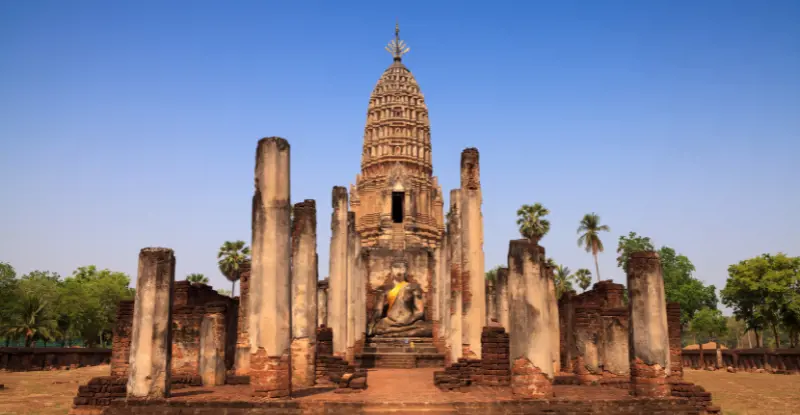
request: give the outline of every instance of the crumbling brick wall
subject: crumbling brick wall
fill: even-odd
[[[756,372],[764,372],[780,374],[793,374],[800,373],[800,349],[776,349],[755,348],[751,349],[721,349],[723,368],[731,368],[737,371]],[[704,349],[702,362],[700,358],[700,350],[695,350],[682,350],[681,361],[683,367],[695,369],[712,368],[716,367],[716,349]]]
[[[682,329],[680,320],[681,314],[680,304],[675,302],[671,302],[667,304],[667,320],[669,341],[670,353],[670,368],[671,372],[669,378],[672,380],[678,380],[683,378],[682,359],[681,334]]]
[[[99,407],[108,406],[113,399],[124,399],[126,396],[126,390],[127,378],[115,376],[92,377],[86,385],[79,386],[77,396],[73,400],[74,407],[72,413],[87,413],[94,407]]]
[[[120,302],[117,309],[115,327],[113,331],[112,344],[111,365],[110,374],[113,376],[127,376],[128,372],[131,341],[132,325],[134,306],[134,300],[126,300]]]
[[[317,330],[316,359],[315,376],[317,384],[338,384],[349,367],[347,361],[340,357],[333,356],[333,333],[331,328],[327,327],[321,327]]]
[[[501,386],[509,386],[511,377],[509,351],[509,337],[502,326],[488,326],[483,328],[481,337],[482,359],[461,358],[443,371],[434,372],[434,384],[442,391],[462,391],[472,386],[486,386],[490,387]]]
[[[92,348],[40,348],[10,347],[8,348],[0,348],[0,369],[11,371],[32,371],[65,368],[73,368],[98,365],[108,363],[112,357],[110,349]]]

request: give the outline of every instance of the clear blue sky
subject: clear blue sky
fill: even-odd
[[[633,230],[684,253],[696,264],[698,277],[721,288],[731,263],[768,251],[800,255],[800,25],[800,1],[585,1],[469,2],[202,2],[0,1],[0,260],[12,263],[21,274],[38,268],[68,275],[78,266],[94,264],[135,275],[139,248],[162,245],[176,250],[178,278],[193,272],[205,273],[216,287],[230,288],[216,268],[215,252],[224,240],[249,239],[254,151],[260,136],[285,136],[292,145],[292,200],[318,200],[320,276],[327,275],[331,186],[352,184],[358,171],[369,92],[392,59],[382,48],[392,37],[396,18],[412,51],[403,60],[415,75],[430,107],[434,171],[446,194],[457,186],[460,150],[473,145],[481,152],[486,266],[505,263],[509,239],[517,238],[514,211],[523,203],[543,202],[551,211],[552,231],[542,241],[550,257],[573,268],[593,268],[592,257],[576,246],[576,227],[583,213],[597,212],[611,228],[600,262],[602,276],[624,282],[624,273],[614,265],[617,237]]]

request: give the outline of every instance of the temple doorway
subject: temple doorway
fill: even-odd
[[[404,214],[404,192],[392,191],[392,219],[393,223],[402,223]]]

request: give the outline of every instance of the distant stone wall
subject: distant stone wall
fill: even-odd
[[[112,352],[110,349],[94,348],[35,348],[12,347],[8,348],[0,348],[0,369],[12,371],[31,371],[80,367],[107,364],[111,361]]]
[[[746,371],[751,372],[762,371],[770,373],[787,374],[800,374],[800,349],[773,349],[755,348],[753,349],[721,349],[723,369],[730,367],[738,371]],[[684,368],[699,369],[716,368],[716,349],[706,349],[702,350],[703,359],[700,358],[701,354],[700,350],[684,350],[682,352],[682,364]]]

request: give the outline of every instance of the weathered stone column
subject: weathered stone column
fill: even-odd
[[[292,340],[291,348],[292,360],[292,384],[306,386],[314,386],[315,380],[317,301],[317,262],[316,207],[314,199],[294,204],[293,214],[292,245]]]
[[[271,137],[260,140],[257,149],[255,173],[255,194],[253,200],[252,253],[252,265],[248,304],[248,332],[250,339],[250,382],[256,395],[271,397],[285,397],[291,394],[290,368],[291,318],[291,270],[290,257],[291,253],[290,186],[290,145],[284,138]]]
[[[451,362],[455,362],[463,356],[464,339],[463,328],[462,302],[461,263],[462,250],[461,243],[462,238],[461,229],[461,215],[460,190],[456,189],[450,192],[450,209],[448,214],[447,229],[449,245],[449,257],[451,286],[450,307],[450,330],[447,343],[451,346],[449,360]]]
[[[550,336],[552,344],[551,350],[553,354],[552,358],[554,367],[554,373],[558,374],[561,370],[560,345],[560,331],[558,313],[558,306],[554,278],[555,280],[554,268],[543,263],[543,270],[548,282],[548,298],[550,318],[549,322],[550,326]],[[541,257],[544,258],[544,247],[539,247],[541,253]]]
[[[364,335],[366,328],[366,299],[365,284],[362,276],[361,245],[360,238],[356,230],[355,212],[348,212],[347,234],[347,345],[346,360],[354,365],[357,346],[359,341],[363,344]]]
[[[562,294],[561,298],[558,299],[559,309],[560,336],[561,366],[563,371],[572,372],[574,369],[572,365],[575,352],[575,342],[574,323],[575,317],[573,299],[576,295],[575,291],[571,290]]]
[[[206,305],[204,314],[200,330],[200,353],[199,372],[204,386],[211,386],[224,385],[226,378],[225,353],[226,337],[226,318],[227,304],[224,302],[214,302]]]
[[[449,351],[452,347],[449,343],[450,313],[450,304],[449,299],[451,286],[448,257],[449,248],[448,235],[444,231],[440,244],[435,250],[436,265],[435,272],[435,294],[434,331],[435,341],[440,352],[443,352],[449,355]]]
[[[347,237],[348,195],[345,187],[335,186],[332,193],[331,241],[330,246],[329,270],[328,313],[328,324],[333,333],[333,352],[335,356],[345,357],[347,348]]]
[[[239,287],[240,291],[238,308],[237,323],[236,352],[235,351],[234,362],[235,374],[238,376],[245,376],[249,374],[250,360],[250,347],[248,330],[249,326],[248,319],[248,306],[249,284],[251,273],[251,265],[248,263],[241,265],[240,272]]]
[[[318,328],[327,327],[328,325],[328,278],[317,281],[317,305],[318,309],[317,318],[317,324]]]
[[[508,257],[509,273],[508,283],[510,314],[510,348],[512,392],[517,395],[540,398],[552,396],[552,382],[554,378],[552,355],[552,349],[548,279],[542,271],[543,254],[533,242],[526,239],[510,241]]]
[[[670,374],[670,357],[665,294],[661,267],[658,254],[654,252],[636,252],[630,255],[627,270],[627,284],[629,292],[630,336],[630,353],[631,391],[636,396],[664,397],[671,395],[667,378]]]
[[[507,331],[510,329],[509,324],[509,311],[508,274],[509,270],[506,266],[498,269],[495,285],[495,289],[496,295],[495,295],[497,319],[498,323],[504,327]]]
[[[497,303],[496,296],[497,298],[496,289],[496,280],[488,280],[488,278],[485,282],[486,286],[485,290],[486,294],[486,305],[485,303],[486,311],[486,318],[487,320],[485,324],[487,326],[494,322],[498,320],[497,311],[496,307]]]
[[[464,325],[463,329],[467,341],[469,353],[467,357],[481,358],[481,336],[483,327],[486,323],[485,294],[485,277],[483,243],[483,226],[481,210],[482,200],[480,182],[479,155],[478,150],[474,148],[466,148],[461,155],[461,175],[462,239],[462,280]]]
[[[172,250],[167,248],[145,248],[140,251],[131,340],[127,392],[128,396],[134,398],[164,398],[169,396],[171,379],[170,370],[171,351],[172,297],[176,259]]]

